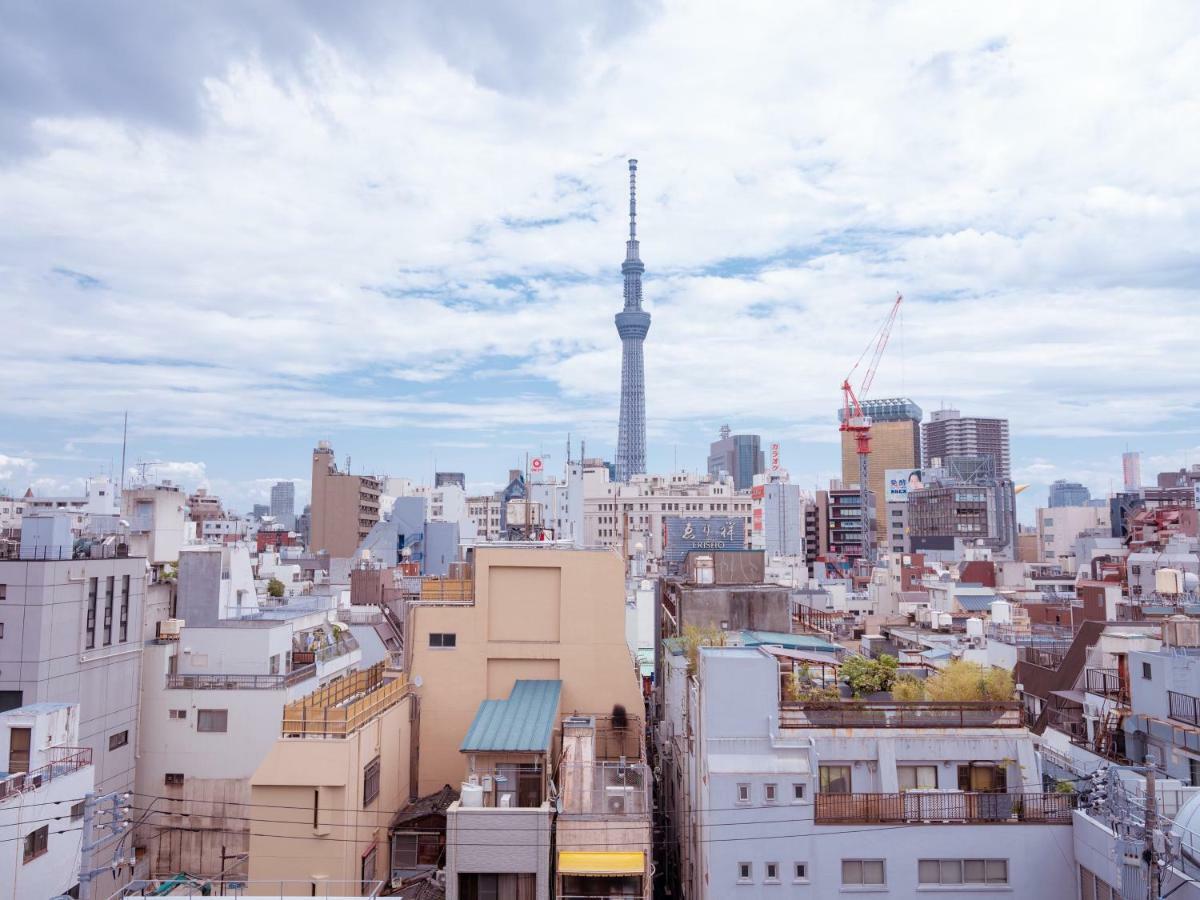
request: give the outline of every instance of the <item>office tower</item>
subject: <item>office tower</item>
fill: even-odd
[[[733,435],[728,425],[724,425],[720,430],[720,439],[710,444],[708,460],[708,473],[715,480],[719,480],[723,472],[733,477],[736,490],[746,490],[752,487],[755,475],[762,473],[765,468],[764,455],[760,448],[761,440],[760,435],[748,434]]]
[[[923,414],[921,408],[908,398],[887,398],[862,402],[863,413],[871,418],[871,452],[869,457],[868,486],[881,512],[888,495],[886,487],[886,471],[890,469],[916,470],[920,465],[920,423]],[[842,463],[842,485],[848,489],[859,483],[859,465],[854,434],[843,431],[841,435]],[[882,546],[887,543],[888,537],[885,529],[876,535],[878,544]],[[844,412],[839,409],[839,420]]]
[[[624,280],[624,309],[615,316],[616,327],[622,342],[621,400],[616,465],[618,482],[627,482],[631,475],[644,473],[646,469],[645,393],[643,344],[650,325],[650,315],[642,309],[642,276],[645,267],[639,256],[639,242],[636,236],[636,180],[637,160],[631,158],[629,162],[630,180],[630,227],[626,258],[622,265]]]
[[[922,425],[922,460],[925,468],[937,465],[948,466],[951,460],[958,457],[977,457],[987,455],[993,458],[996,477],[1001,480],[1011,480],[1011,470],[1008,420],[996,418],[964,417],[955,409],[943,409],[932,412],[930,421]]]
[[[271,514],[276,521],[288,529],[293,529],[295,525],[295,488],[294,483],[287,481],[276,482],[271,489]]]
[[[1090,500],[1090,492],[1087,487],[1079,483],[1059,479],[1052,483],[1049,489],[1048,505],[1050,508],[1086,506]]]
[[[1140,452],[1133,451],[1122,454],[1124,490],[1128,492],[1136,491],[1141,487]]]

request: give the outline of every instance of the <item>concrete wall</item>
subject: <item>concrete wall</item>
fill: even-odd
[[[681,601],[680,627],[692,625],[704,628],[743,629],[791,633],[791,603],[789,590],[781,586],[721,586],[707,587],[685,585],[680,587]]]
[[[496,809],[492,808],[463,808],[457,800],[447,810],[447,861],[446,900],[458,900],[458,873],[535,873],[537,878],[536,899],[545,900],[550,897],[550,860],[552,808],[549,802],[537,808]]]
[[[211,625],[218,621],[221,588],[222,552],[221,547],[197,547],[188,549],[180,554],[177,582],[177,616],[193,626]]]

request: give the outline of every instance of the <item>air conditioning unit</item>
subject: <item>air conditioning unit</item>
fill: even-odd
[[[621,815],[635,811],[635,795],[637,788],[631,785],[607,786],[605,790],[606,802],[606,810],[608,814]]]
[[[174,618],[159,621],[157,627],[159,636],[163,637],[172,636],[177,637],[181,634],[181,629],[185,624],[185,620]]]
[[[564,718],[563,723],[563,728],[595,728],[595,716],[571,715]]]

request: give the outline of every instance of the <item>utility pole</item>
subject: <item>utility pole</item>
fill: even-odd
[[[1158,853],[1155,845],[1157,818],[1155,768],[1152,764],[1147,766],[1145,773],[1146,801],[1144,838],[1145,852],[1149,870],[1148,876],[1149,896],[1150,900],[1157,900],[1160,896],[1160,869],[1158,863]]]
[[[115,792],[98,797],[94,791],[90,791],[85,795],[81,838],[79,884],[79,900],[93,900],[93,878],[107,870],[111,870],[115,874],[119,866],[126,863],[133,865],[133,858],[123,859],[118,856],[123,842],[116,843],[111,862],[105,866],[94,866],[94,858],[96,851],[124,834],[127,828],[129,807],[125,805],[131,796],[123,792]],[[109,822],[96,821],[101,816],[108,816]],[[96,835],[107,830],[108,834]]]

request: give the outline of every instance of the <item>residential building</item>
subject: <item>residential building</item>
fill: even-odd
[[[0,884],[7,896],[15,898],[49,898],[67,895],[78,896],[83,798],[95,787],[91,749],[78,746],[79,708],[77,704],[40,702],[0,713],[0,822]]]
[[[1078,507],[1087,505],[1091,498],[1089,488],[1079,483],[1060,479],[1053,482],[1049,489],[1048,506],[1052,508],[1061,507]]]
[[[921,429],[922,409],[909,398],[887,398],[862,402],[863,413],[871,419],[871,452],[869,458],[868,487],[879,504],[888,496],[886,470],[905,470],[910,472],[921,467]],[[842,488],[857,488],[859,480],[859,464],[856,439],[851,432],[843,431],[841,435]],[[876,532],[879,546],[888,546],[889,536],[884,529]],[[838,410],[839,422],[844,415],[844,410]]]
[[[728,520],[737,520],[740,546],[748,549],[752,525],[752,502],[749,492],[738,493],[731,479],[716,481],[710,477],[681,472],[670,475],[635,475],[626,483],[606,481],[607,469],[596,468],[594,477],[585,483],[584,510],[584,546],[616,549],[628,564],[640,556],[648,571],[655,571],[662,565],[666,552],[666,536],[665,523],[668,518],[722,520],[720,524],[728,524]]]
[[[202,524],[207,520],[224,518],[225,514],[219,497],[209,494],[206,488],[199,488],[192,494],[188,496],[187,503],[189,511],[188,516],[191,521]]]
[[[791,484],[786,473],[757,476],[755,485],[751,488],[752,524],[750,543],[752,549],[765,551],[769,559],[776,557],[801,557],[805,556],[804,502],[798,485]]]
[[[271,489],[270,504],[270,515],[287,530],[295,529],[295,484],[290,481],[275,482]]]
[[[334,452],[328,441],[321,441],[313,453],[310,534],[308,547],[315,552],[326,552],[333,557],[347,558],[353,556],[355,550],[380,518],[380,501],[382,483],[379,478],[339,471],[334,458]]]
[[[85,524],[90,522],[93,526],[110,533],[116,530],[119,509],[116,486],[111,479],[104,477],[95,477],[86,479],[84,495],[80,496],[53,496],[43,497],[35,496],[30,488],[20,500],[24,515],[41,514],[69,515],[71,532],[78,537],[84,530]]]
[[[742,491],[751,489],[755,477],[765,470],[765,459],[761,447],[761,437],[755,434],[732,434],[728,425],[724,425],[720,430],[720,439],[710,444],[707,466],[708,475],[715,481],[722,481],[727,476],[732,478],[736,490]]]
[[[467,506],[467,515],[474,527],[477,538],[483,541],[492,541],[499,540],[501,535],[501,524],[500,526],[502,500],[495,495],[475,495],[466,498]]]
[[[659,743],[667,833],[678,840],[664,861],[669,879],[678,874],[684,895],[699,900],[740,896],[770,897],[779,891],[822,897],[866,891],[916,900],[932,891],[1004,890],[1025,898],[1061,898],[1075,895],[1075,869],[1063,848],[1070,843],[1074,796],[1044,792],[1033,742],[1015,702],[965,702],[946,706],[927,704],[915,715],[891,701],[808,701],[783,698],[780,660],[761,647],[700,647],[693,668],[683,650],[668,655]]]
[[[1111,529],[1108,508],[1082,505],[1056,505],[1049,508],[1040,508],[1036,511],[1039,554],[1038,561],[1058,563],[1065,572],[1074,572],[1078,566],[1075,557],[1075,545],[1078,538],[1086,534],[1097,536],[1108,535]]]
[[[147,559],[125,555],[124,545],[113,538],[91,544],[85,556],[74,553],[68,515],[44,514],[26,515],[19,558],[0,561],[0,711],[46,702],[79,704],[78,734],[80,746],[91,749],[97,792],[133,790],[138,723],[138,692],[143,646],[142,625]]]
[[[278,724],[280,734],[249,781],[251,808],[270,811],[271,827],[249,831],[249,869],[252,892],[292,896],[329,893],[373,895],[390,881],[389,822],[396,811],[414,798],[410,768],[413,721],[416,715],[414,696],[403,673],[390,671],[383,663],[349,674],[287,705]],[[256,882],[263,884],[263,891],[253,890]]]
[[[951,460],[961,457],[991,456],[993,460],[996,477],[1001,480],[1011,480],[1011,461],[1008,420],[996,418],[963,417],[957,409],[945,408],[931,412],[930,421],[922,424],[922,463],[924,468],[939,466],[948,467]]]
[[[637,670],[625,637],[625,579],[620,560],[611,552],[532,544],[521,547],[476,547],[471,575],[457,580],[460,602],[446,602],[435,589],[421,594],[435,599],[408,604],[406,668],[420,696],[418,791],[424,795],[461,782],[463,798],[447,807],[447,898],[487,896],[490,890],[525,892],[513,896],[550,897],[551,838],[558,852],[559,892],[580,890],[573,877],[613,876],[609,887],[648,897],[650,881],[648,778],[642,746],[642,701]],[[572,774],[551,785],[553,764],[564,764]],[[586,847],[599,855],[578,855]],[[624,869],[587,868],[620,865]]]

